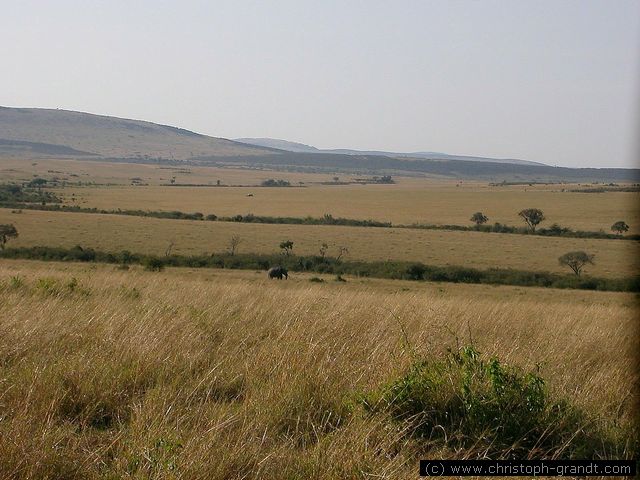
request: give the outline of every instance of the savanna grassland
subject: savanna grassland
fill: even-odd
[[[196,212],[226,216],[246,214],[297,217],[330,215],[362,220],[371,219],[407,226],[415,223],[469,225],[472,212],[481,211],[493,222],[519,226],[525,225],[516,213],[522,209],[533,207],[543,209],[546,218],[541,228],[555,223],[577,230],[610,232],[612,222],[624,219],[630,227],[628,234],[637,234],[640,223],[639,192],[578,193],[571,190],[588,188],[592,185],[565,184],[496,186],[486,182],[410,177],[394,177],[396,184],[386,185],[326,184],[334,182],[333,175],[327,174],[187,166],[181,167],[135,164],[36,159],[32,162],[6,161],[1,172],[7,181],[24,182],[36,177],[65,183],[64,187],[48,188],[66,205],[87,208]],[[315,255],[323,243],[329,244],[329,255],[337,255],[339,247],[346,247],[352,260],[390,260],[417,261],[440,266],[457,265],[483,269],[497,267],[537,271],[566,272],[568,268],[558,265],[558,257],[568,251],[583,250],[595,255],[595,264],[586,268],[588,274],[610,278],[631,276],[638,272],[638,243],[584,238],[545,237],[438,230],[381,229],[337,226],[246,224],[223,222],[206,222],[91,214],[26,211],[16,215],[11,209],[0,209],[0,223],[14,223],[22,235],[10,245],[19,246],[80,246],[108,251],[130,250],[137,253],[163,254],[171,243],[174,254],[220,253],[227,250],[230,238],[236,234],[243,239],[239,251],[251,253],[277,253],[280,241],[294,241],[294,254]],[[271,177],[291,182],[292,188],[260,188],[261,182]],[[366,176],[335,174],[342,183]],[[199,184],[212,186],[167,186],[170,178],[181,184]],[[132,177],[143,184],[130,186]]]
[[[0,264],[0,478],[206,479],[417,478],[419,458],[638,458],[638,295],[634,293],[429,282],[415,269],[406,271],[421,281],[387,280],[323,273],[330,270],[291,269],[288,281],[268,280],[262,265],[250,259],[237,271],[204,262],[197,268],[170,268],[172,255],[198,255],[236,260],[243,255],[267,254],[269,261],[292,262],[301,254],[326,267],[324,254],[334,262],[422,262],[428,266],[461,266],[484,270],[507,268],[542,274],[573,274],[557,258],[576,249],[595,255],[595,264],[587,264],[580,280],[597,276],[614,283],[638,275],[638,240],[447,230],[170,219],[144,216],[144,211],[200,212],[204,215],[324,216],[379,220],[395,224],[471,225],[470,216],[480,210],[493,222],[523,226],[518,210],[540,207],[546,218],[540,228],[556,223],[574,230],[609,233],[612,222],[625,220],[632,235],[640,232],[639,192],[571,193],[594,185],[561,184],[496,186],[486,182],[400,176],[390,185],[356,185],[357,175],[305,173],[211,167],[171,166],[33,159],[2,162],[0,183],[28,184],[34,178],[46,179],[44,186],[30,186],[29,195],[53,192],[68,207],[143,210],[135,215],[46,211],[52,196],[25,207],[0,208],[0,225],[13,224],[20,235],[8,238]],[[9,259],[11,250],[38,246],[67,248],[77,255],[94,249],[112,256],[112,264],[82,263],[44,262]],[[287,180],[292,187],[260,187],[269,178]],[[281,241],[293,241],[293,252],[281,252]],[[235,256],[228,252],[233,237],[239,240]]]
[[[637,298],[630,294],[368,280],[311,282],[306,274],[282,282],[267,280],[264,273],[172,269],[157,273],[139,269],[3,260],[0,264],[0,478],[98,478],[219,479],[242,478],[417,478],[419,458],[564,457],[587,452],[596,457],[629,458],[635,454],[633,426],[637,396]],[[535,419],[536,447],[524,437],[501,435],[490,429],[472,437],[458,423],[442,421],[425,437],[410,418],[400,417],[384,404],[385,392],[423,359],[446,359],[446,350],[470,345],[487,357],[497,355],[503,364],[534,371],[544,379],[545,398],[561,406]],[[459,380],[455,370],[436,371],[448,378],[435,401],[454,409],[460,393],[445,387]],[[492,397],[482,397],[488,409]]]
[[[395,185],[332,185],[334,174],[307,173],[248,169],[189,166],[164,166],[46,159],[32,162],[4,160],[0,166],[0,176],[4,181],[23,182],[35,178],[56,179],[70,184],[63,189],[51,189],[68,204],[109,209],[176,210],[229,216],[239,214],[278,216],[321,216],[327,213],[340,217],[386,221],[401,224],[423,223],[468,225],[471,214],[479,210],[487,214],[490,223],[522,224],[516,213],[522,209],[534,207],[542,209],[547,217],[546,224],[557,223],[577,230],[608,231],[613,222],[622,219],[630,225],[629,233],[640,233],[640,192],[579,193],[570,191],[595,187],[590,184],[545,184],[495,186],[485,182],[419,177],[394,176]],[[292,188],[255,188],[270,177],[291,182]],[[371,175],[335,174],[342,183]],[[185,187],[166,187],[172,179]],[[138,179],[143,185],[131,186],[132,179]],[[223,188],[214,186],[219,180]],[[187,185],[210,185],[198,187]]]
[[[580,188],[576,185],[564,186],[491,186],[474,182],[458,184],[454,182],[407,178],[399,180],[397,185],[311,185],[307,187],[271,188],[162,187],[158,186],[67,189],[59,192],[68,201],[73,193],[79,205],[107,209],[177,210],[229,216],[250,213],[267,216],[319,217],[327,213],[340,217],[386,221],[396,224],[423,223],[441,225],[451,224],[468,225],[470,216],[476,211],[483,211],[491,221],[512,225],[522,225],[518,212],[523,209],[533,207],[544,210],[547,224],[557,223],[577,230],[608,231],[613,222],[622,219],[633,226],[629,233],[640,232],[640,218],[636,206],[640,200],[640,192],[608,192],[595,194],[561,191]],[[274,173],[270,172],[265,178],[273,178]]]
[[[558,257],[568,251],[582,249],[596,255],[595,264],[587,267],[586,272],[595,276],[613,278],[633,276],[638,270],[638,242],[630,241],[529,236],[525,235],[470,232],[314,225],[280,225],[157,219],[157,218],[62,212],[23,211],[18,215],[9,209],[0,209],[0,224],[13,223],[21,235],[9,245],[26,247],[44,245],[70,248],[76,245],[112,252],[128,251],[161,255],[173,241],[172,252],[178,254],[200,254],[226,251],[231,237],[237,235],[241,237],[240,252],[270,254],[279,252],[279,243],[288,239],[294,242],[294,253],[302,255],[317,255],[322,243],[330,244],[329,255],[336,256],[341,245],[349,248],[348,259],[373,261],[382,260],[418,261],[435,265],[458,265],[482,268],[502,267],[536,271],[567,272],[567,268],[558,264]]]

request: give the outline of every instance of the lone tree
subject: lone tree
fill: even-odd
[[[239,246],[242,242],[242,238],[238,235],[233,235],[230,239],[228,243],[228,248],[230,256],[234,256]]]
[[[595,255],[587,253],[583,251],[572,251],[574,252],[569,252],[559,257],[559,263],[564,266],[568,266],[574,272],[576,276],[580,276],[584,267],[588,264],[594,264],[594,259]]]
[[[167,257],[171,255],[171,252],[175,244],[174,240],[171,240],[168,245],[165,251],[165,256]]]
[[[611,226],[611,230],[615,232],[619,235],[621,235],[629,230],[629,226],[623,221],[617,221]]]
[[[344,256],[349,254],[349,249],[345,246],[339,246],[338,249],[339,252],[336,258],[336,261],[338,261]]]
[[[0,249],[4,250],[5,246],[9,239],[18,237],[18,232],[13,224],[0,224]]]
[[[529,228],[531,232],[535,232],[535,227],[545,219],[543,212],[539,209],[535,208],[528,208],[530,209],[525,209],[519,212],[518,215],[523,218],[523,219]]]
[[[476,228],[488,221],[488,217],[486,216],[481,212],[476,212],[471,216],[470,221],[474,222],[476,224]]]
[[[289,240],[281,242],[279,246],[282,251],[283,255],[288,256],[292,253],[293,248],[294,244],[292,241]]]

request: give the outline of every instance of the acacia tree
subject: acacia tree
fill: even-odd
[[[584,267],[588,264],[594,264],[594,259],[595,255],[587,253],[583,251],[572,251],[574,252],[569,252],[559,257],[559,263],[564,266],[568,266],[574,272],[576,276],[580,276]]]
[[[538,224],[542,222],[545,218],[542,210],[535,208],[530,208],[522,210],[517,214],[524,220],[531,232],[535,232],[535,229]]]
[[[242,238],[238,235],[232,235],[228,243],[228,248],[230,256],[234,256],[239,246],[242,242]]]
[[[629,226],[623,221],[617,221],[611,226],[611,230],[615,232],[619,235],[628,231],[629,230]]]
[[[339,246],[338,249],[339,252],[336,258],[336,261],[339,261],[343,256],[348,254],[349,252],[348,248],[345,246]]]
[[[288,256],[292,253],[294,242],[293,242],[289,240],[281,242],[279,246],[282,251],[283,255]]]
[[[476,212],[471,216],[470,221],[474,222],[475,223],[477,228],[488,221],[488,217],[486,216],[481,212]]]
[[[0,249],[4,250],[5,246],[9,239],[18,237],[18,232],[13,224],[0,224]]]

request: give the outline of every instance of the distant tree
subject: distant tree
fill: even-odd
[[[323,216],[323,222],[326,224],[334,224],[335,222],[335,220],[331,213],[325,213]]]
[[[320,256],[324,259],[329,248],[327,243],[322,243],[322,244],[319,249]]]
[[[617,221],[611,226],[611,230],[615,232],[619,235],[621,235],[629,230],[629,226],[623,221]]]
[[[228,249],[231,256],[234,256],[239,246],[243,241],[241,237],[238,235],[233,235],[230,239],[228,243]]]
[[[559,257],[559,263],[564,266],[568,266],[574,272],[576,276],[580,276],[584,267],[588,264],[594,264],[594,259],[595,255],[589,254],[583,251],[572,251],[574,252],[569,252]]]
[[[349,252],[348,248],[345,246],[339,246],[338,248],[339,252],[336,258],[338,261],[344,256],[348,254]]]
[[[282,251],[283,255],[288,256],[292,253],[294,245],[294,242],[293,242],[289,240],[281,242],[279,246]]]
[[[18,237],[18,232],[13,224],[0,224],[0,249],[4,250],[5,246],[9,239]]]
[[[481,212],[475,212],[469,220],[475,223],[477,227],[485,223],[489,220],[487,216],[486,216]]]
[[[542,222],[545,218],[542,210],[534,208],[525,209],[520,211],[518,215],[523,218],[523,219],[529,228],[531,232],[535,232],[535,229],[538,224]]]

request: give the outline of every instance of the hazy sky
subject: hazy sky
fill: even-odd
[[[0,23],[0,105],[61,108],[154,121],[226,138],[255,136],[282,138],[329,149],[334,147],[404,151],[428,150],[451,153],[520,158],[567,166],[639,166],[640,94],[640,0],[629,0],[373,1],[264,1],[58,0],[36,1],[2,1]]]

